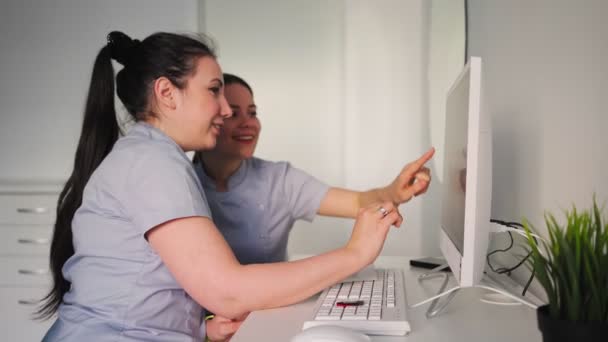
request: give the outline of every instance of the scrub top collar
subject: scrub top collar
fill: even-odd
[[[236,188],[243,183],[246,178],[247,172],[249,168],[251,161],[250,159],[246,159],[241,162],[241,164],[237,170],[228,180],[228,191],[224,192],[217,191],[215,180],[208,176],[201,162],[198,163],[199,171],[203,178],[203,187],[210,190],[216,191],[219,196],[222,196],[223,193],[227,194]]]

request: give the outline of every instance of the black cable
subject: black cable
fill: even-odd
[[[490,222],[495,223],[513,228],[524,228],[524,227],[521,223],[513,221],[505,221],[497,219],[490,219]]]
[[[531,284],[534,278],[535,274],[535,269],[533,268],[529,279],[528,280],[522,292],[522,296],[525,296],[529,287]]]
[[[498,273],[500,273],[497,271],[501,269],[499,268],[498,270],[494,268],[490,260],[490,257],[494,254],[501,252],[506,252],[510,250],[513,246],[514,244],[514,240],[511,232],[506,232],[509,234],[510,238],[510,242],[509,246],[503,249],[498,249],[488,253],[487,256],[487,261],[488,265],[493,272]]]
[[[528,259],[529,259],[532,253],[533,252],[529,252],[526,256],[515,265],[509,268],[502,268],[498,270],[499,275],[500,274],[502,274],[506,273],[510,275],[510,271],[511,272],[518,268]]]
[[[495,250],[491,252],[487,255],[487,261],[489,266],[491,270],[499,274],[507,273],[508,274],[522,265],[527,260],[532,256],[532,250],[522,260],[512,267],[508,268],[504,268],[494,269],[490,261],[490,256],[496,253],[501,252],[505,252],[509,250],[513,247],[513,237],[511,233],[512,232],[508,232],[511,240],[509,247],[501,250]],[[511,228],[520,229],[525,228],[522,224],[518,222],[510,222],[497,219],[491,219],[490,222],[495,223],[506,226]],[[524,287],[522,292],[522,296],[525,296],[535,276],[535,269],[533,268],[530,276]],[[534,241],[538,244],[538,240],[533,236]]]
[[[487,255],[487,260],[491,270],[495,272],[500,274],[507,273],[510,275],[510,271],[511,272],[519,267],[528,259],[529,259],[532,253],[530,252],[519,262],[515,265],[513,267],[507,268],[502,267],[502,268],[495,269],[492,265],[490,261],[489,256],[499,252],[506,252],[513,247],[513,237],[511,233],[512,232],[508,232],[511,240],[509,247],[502,249],[495,250],[491,252]],[[490,222],[495,223],[506,226],[511,228],[520,229],[525,227],[521,223],[512,221],[505,221],[497,219],[490,219]],[[533,237],[535,241],[537,241],[535,237]]]

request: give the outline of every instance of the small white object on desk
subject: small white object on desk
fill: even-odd
[[[291,342],[371,342],[370,337],[364,334],[348,328],[338,326],[327,325],[323,326],[315,326],[302,331],[292,338]]]

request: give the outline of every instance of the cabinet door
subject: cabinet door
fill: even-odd
[[[38,301],[46,295],[46,289],[38,288],[0,288],[0,320],[2,328],[0,340],[5,341],[20,341],[18,342],[40,341],[55,319],[54,318],[46,321],[34,321],[32,316],[38,305]]]
[[[0,197],[0,224],[51,224],[55,222],[56,213],[57,195],[53,194],[45,195],[19,194],[2,194]]]
[[[0,256],[42,256],[48,258],[53,228],[49,225],[46,226],[42,225],[35,226],[19,225],[0,225]]]
[[[50,284],[52,279],[49,267],[49,262],[48,258],[42,257],[0,257],[0,286],[11,286],[43,287],[45,288]]]

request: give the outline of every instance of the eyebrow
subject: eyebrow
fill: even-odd
[[[224,85],[223,81],[222,80],[218,78],[215,78],[210,81],[212,82],[217,81],[222,88]]]
[[[257,106],[254,104],[247,106],[248,109],[257,109]],[[237,105],[230,104],[229,106],[234,109],[239,109],[241,108]]]

